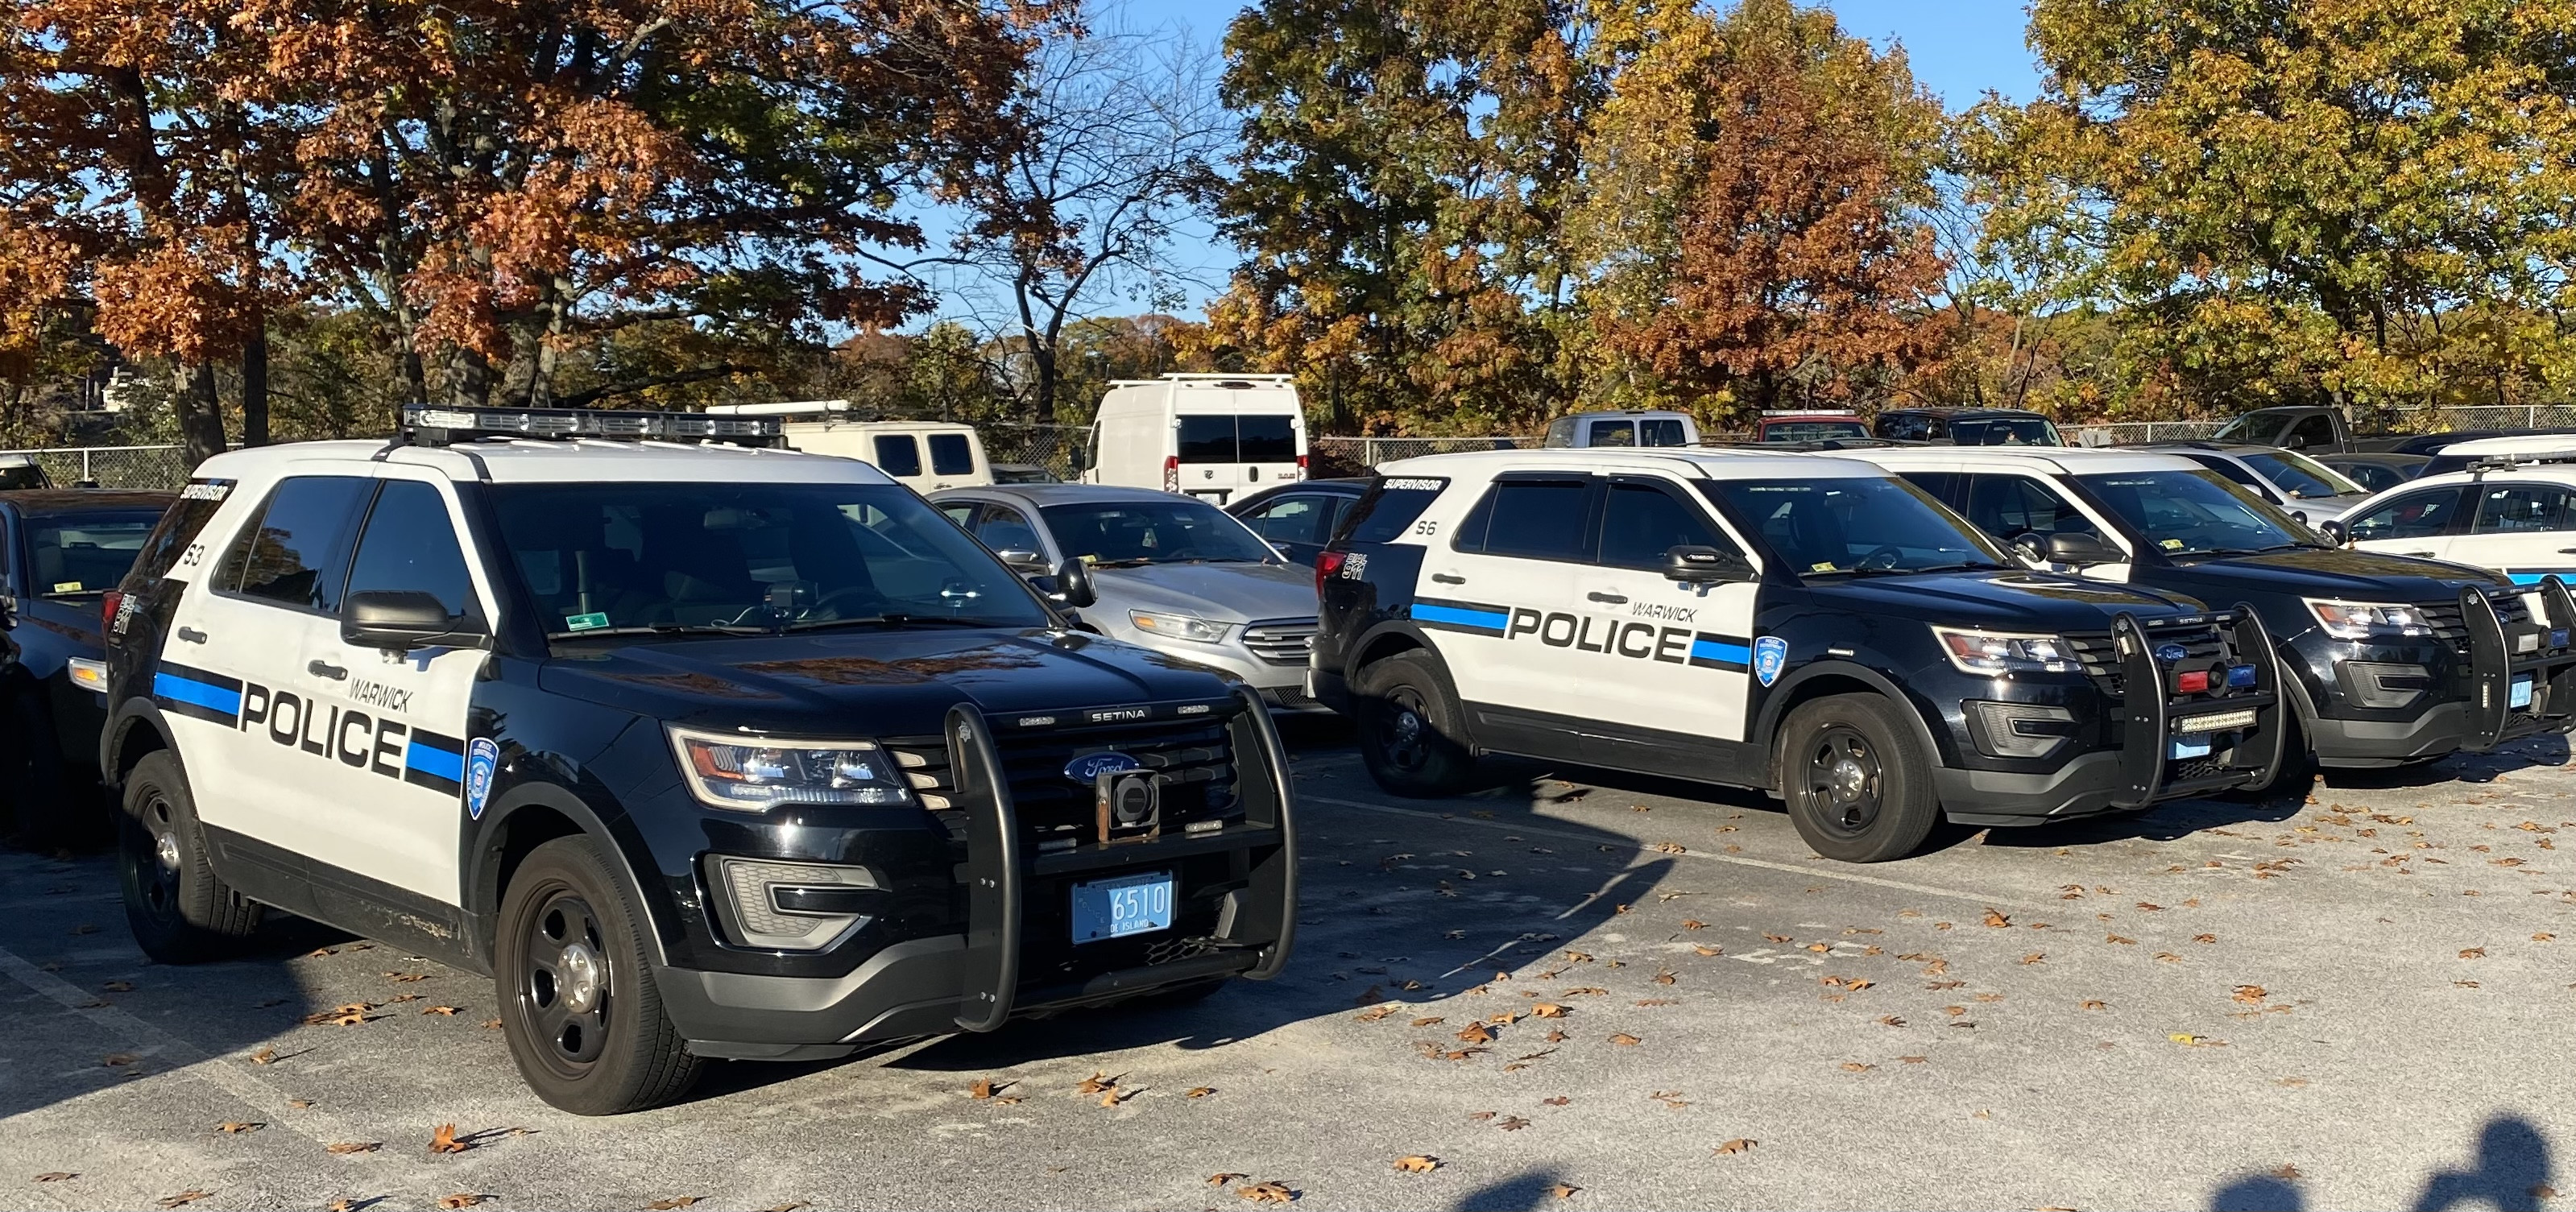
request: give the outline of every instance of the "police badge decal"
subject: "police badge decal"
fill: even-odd
[[[1775,683],[1785,667],[1787,652],[1786,642],[1778,637],[1762,636],[1756,639],[1753,646],[1752,669],[1761,685],[1768,687]]]

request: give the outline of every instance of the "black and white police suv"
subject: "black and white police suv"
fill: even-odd
[[[1444,455],[1388,463],[1318,562],[1322,625],[1311,666],[1318,696],[1356,715],[1364,761],[1383,787],[1400,794],[1437,796],[1463,787],[1478,752],[1512,753],[1775,791],[1808,845],[1826,857],[1862,862],[1899,858],[1917,849],[1939,817],[1980,825],[2018,825],[2144,807],[2169,798],[2231,789],[2269,775],[2282,735],[2272,669],[2259,619],[2148,591],[2025,571],[1999,547],[1905,482],[1858,461],[1743,451],[1536,451]]]
[[[667,414],[411,410],[402,441],[307,443],[210,458],[150,541],[111,609],[106,769],[123,784],[125,903],[139,941],[164,963],[215,956],[275,907],[493,975],[501,1020],[523,1076],[548,1103],[583,1114],[634,1110],[679,1096],[704,1058],[791,1059],[843,1056],[863,1041],[997,1027],[1008,1018],[1135,999],[1188,1000],[1235,976],[1274,976],[1292,943],[1295,839],[1284,760],[1259,698],[1203,669],[1071,629],[1047,600],[917,496],[865,463],[767,448],[775,421]],[[1072,606],[1089,596],[1078,566],[1048,588]]]

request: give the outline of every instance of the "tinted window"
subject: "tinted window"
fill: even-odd
[[[2347,522],[2349,538],[2356,540],[2429,538],[2441,535],[2448,530],[2458,510],[2460,491],[2455,487],[2404,495]]]
[[[1630,421],[1596,421],[1589,424],[1587,445],[1594,447],[1628,447],[1636,445],[1634,426]]]
[[[159,521],[160,513],[148,510],[119,510],[37,515],[24,520],[30,563],[27,589],[35,596],[62,596],[99,593],[114,587],[122,580]]]
[[[875,464],[891,477],[915,477],[921,475],[923,470],[918,444],[912,435],[875,435],[873,442],[876,454]]]
[[[2012,475],[1968,475],[1968,519],[1989,534],[2009,539],[2029,532],[2082,534],[2100,538],[2100,531],[2076,509],[2043,484],[2028,477]]]
[[[1930,425],[1928,419],[1919,415],[1882,416],[1878,420],[1876,426],[1878,436],[1895,440],[1922,440],[1929,437]]]
[[[1956,420],[1950,424],[1950,434],[1954,443],[1962,445],[2063,445],[2051,422],[2039,417],[2004,417]]]
[[[1698,506],[1653,485],[1613,483],[1606,498],[1599,562],[1606,565],[1643,569],[1663,567],[1667,551],[1674,546],[1711,546],[1735,552],[1735,545],[1723,539]]]
[[[1294,424],[1294,418],[1284,415],[1245,415],[1236,419],[1240,461],[1252,463],[1293,463],[1297,457]]]
[[[282,481],[231,552],[216,585],[233,587],[246,596],[327,612],[336,612],[347,566],[348,541],[375,483],[359,477],[297,477]]]
[[[1290,494],[1269,501],[1243,521],[1264,538],[1276,542],[1320,542],[1329,532],[1327,524],[1333,499],[1313,494]]]
[[[1807,480],[1727,480],[1702,483],[1701,490],[1734,510],[1741,524],[1749,524],[1792,573],[1812,576],[1856,573],[1894,573],[1954,568],[1988,569],[2006,566],[1994,545],[1932,502],[1919,488],[1896,478],[1838,477]]]
[[[2257,495],[2264,495],[2270,488],[2258,476],[2233,460],[2209,454],[2186,453],[2185,457],[2204,466],[2230,480],[2256,490]]]
[[[2313,414],[2297,423],[2279,444],[2285,446],[2330,446],[2334,440],[2331,422],[2326,414]]]
[[[1219,563],[1276,562],[1281,557],[1235,519],[1201,500],[1168,496],[1161,499],[1050,505],[1039,511],[1057,545],[1067,558],[1086,558],[1101,566],[1207,562]]]
[[[2564,514],[2568,493],[2565,489],[2535,485],[2488,487],[2480,500],[2474,523],[2475,533],[2503,533],[2558,530],[2566,527]]]
[[[2335,469],[2367,490],[2375,492],[2387,489],[2403,482],[2405,478],[2399,471],[2386,465],[2371,463],[2348,463],[2335,465]]]
[[[1043,547],[1033,527],[1022,513],[1009,507],[998,505],[987,505],[975,530],[976,536],[995,552],[1010,551],[1042,553]]]
[[[1489,521],[1483,548],[1485,554],[1555,560],[1583,561],[1589,559],[1588,522],[1589,482],[1582,480],[1556,481],[1498,481],[1489,494]]]
[[[230,480],[195,479],[180,491],[178,500],[161,515],[159,523],[145,541],[133,567],[135,576],[147,580],[165,576],[234,489]]]
[[[560,638],[613,633],[618,629],[804,630],[841,625],[900,626],[907,618],[968,619],[1009,626],[1038,626],[1047,618],[1020,582],[971,539],[908,489],[893,485],[580,482],[494,485],[489,490],[508,560],[533,598],[546,631]],[[872,676],[854,665],[847,677]]]
[[[1928,495],[1946,505],[1952,505],[1956,499],[1954,491],[1958,482],[1962,477],[1961,473],[1933,471],[1910,471],[1901,474],[1903,478],[1919,487]]]
[[[2355,494],[2361,491],[2358,486],[2310,458],[2283,450],[2276,453],[2248,453],[2242,457],[2280,490],[2294,498],[2316,498]]]
[[[2291,413],[2258,411],[2240,416],[2220,428],[2213,437],[2216,441],[2266,445],[2273,444],[2275,437],[2290,420]]]
[[[2302,529],[2277,507],[2207,471],[2150,471],[2088,475],[2076,478],[2107,511],[2144,536],[2155,549],[2174,555],[2252,552],[2314,544]]]
[[[427,592],[437,598],[451,616],[479,616],[467,565],[443,499],[432,485],[411,481],[388,481],[383,484],[351,561],[348,588],[351,594],[362,590]]]
[[[1178,419],[1176,454],[1182,463],[1238,463],[1235,419],[1232,414],[1212,415],[1185,415]]]
[[[1392,478],[1380,480],[1342,515],[1335,542],[1344,544],[1388,542],[1406,533],[1446,487],[1448,480],[1428,478]],[[1475,549],[1461,545],[1462,551]]]
[[[1639,422],[1641,437],[1640,445],[1650,447],[1680,447],[1688,444],[1683,422],[1676,418],[1650,419]]]
[[[934,474],[946,476],[959,476],[973,474],[974,466],[971,442],[967,435],[955,433],[934,433],[926,438]]]

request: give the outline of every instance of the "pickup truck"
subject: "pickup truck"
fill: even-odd
[[[2345,413],[2337,406],[2280,406],[2249,411],[2228,422],[2211,437],[2210,441],[2274,446],[2290,450],[2355,453],[2396,451],[2406,443],[2417,441],[2421,435],[2379,433],[2356,435]],[[2430,453],[2410,449],[2405,453]]]

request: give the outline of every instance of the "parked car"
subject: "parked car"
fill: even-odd
[[[1542,443],[1547,448],[1645,447],[1656,448],[1690,447],[1698,444],[1701,436],[1695,421],[1689,414],[1675,411],[1629,410],[1622,411],[1577,413],[1558,417],[1550,423]]]
[[[0,835],[15,830],[32,841],[47,844],[105,840],[108,826],[99,774],[97,740],[107,715],[102,611],[114,611],[113,593],[175,495],[169,492],[86,489],[46,489],[0,493],[0,598],[11,618],[17,658],[0,676]]]
[[[862,420],[854,417],[848,400],[827,400],[770,404],[716,405],[705,409],[709,415],[778,418],[789,448],[805,452],[851,458],[870,464],[903,485],[921,493],[997,482],[976,429],[965,423],[915,420]]]
[[[1031,464],[997,463],[991,465],[992,482],[998,484],[1037,484],[1062,482],[1061,478],[1045,467]]]
[[[2328,534],[2360,550],[2427,557],[2496,570],[2518,585],[2533,586],[2554,574],[2576,585],[2576,438],[2511,437],[2485,440],[2450,448],[2478,464],[2474,470],[2432,474],[2375,495],[2348,513]]]
[[[2019,409],[1975,407],[1913,407],[1880,410],[1874,422],[1871,436],[1889,440],[1971,445],[2066,446],[2054,423],[2037,413]]]
[[[1311,568],[1350,504],[1365,492],[1369,480],[1356,478],[1318,480],[1268,489],[1244,498],[1227,507],[1227,512],[1241,521],[1295,563]]]
[[[2521,737],[2566,731],[2576,715],[2576,653],[2567,642],[2572,619],[2549,617],[2554,604],[2533,601],[2501,577],[2457,564],[2335,550],[2272,505],[2196,462],[2174,455],[2115,449],[2011,450],[1924,447],[1856,452],[1852,455],[1901,474],[2042,568],[2255,610],[2278,657],[2295,716],[2278,776],[2285,786],[2303,787],[2313,766],[2380,767],[2493,748]]]
[[[1846,411],[1765,411],[1755,423],[1754,442],[1759,445],[1807,443],[1831,440],[1870,439],[1873,433],[1856,412]]]
[[[2206,441],[2179,441],[2122,445],[2113,449],[2159,452],[2188,458],[2247,488],[2268,502],[2283,507],[2299,522],[2312,526],[2337,518],[2369,496],[2367,489],[2304,454],[2269,445],[2229,444]]]
[[[2252,410],[2228,421],[2209,440],[2223,444],[2263,445],[2312,453],[2338,452],[2349,453],[2397,451],[2412,439],[2407,434],[2357,434],[2341,407],[2291,405]]]
[[[44,468],[32,455],[21,453],[0,454],[0,490],[16,490],[50,488],[52,483]]]
[[[1201,497],[1220,507],[1236,496],[1267,486],[1305,479],[1310,454],[1302,404],[1290,375],[1166,374],[1156,379],[1113,381],[1100,404],[1085,448],[1076,452],[1075,467],[1083,484],[1146,488]]]
[[[2545,454],[2576,447],[2576,429],[2533,429],[2513,431],[2472,431],[2439,435],[2442,440],[2423,452],[2429,456],[2429,461],[2416,475],[2421,478],[2465,470],[2476,464],[2532,454]]]
[[[1313,575],[1295,566],[1237,520],[1203,500],[1135,488],[1082,485],[1047,485],[954,490],[933,494],[931,502],[1025,576],[1047,576],[1070,560],[1087,567],[1097,604],[1081,609],[1081,620],[1102,634],[1230,674],[1259,691],[1272,706],[1293,710],[1320,709],[1306,689],[1305,670],[1315,631],[1316,592]]]
[[[2329,453],[2316,456],[2317,462],[2343,475],[2368,491],[2375,493],[2403,483],[2420,475],[2431,459],[2424,454],[2365,452],[2361,453]]]

